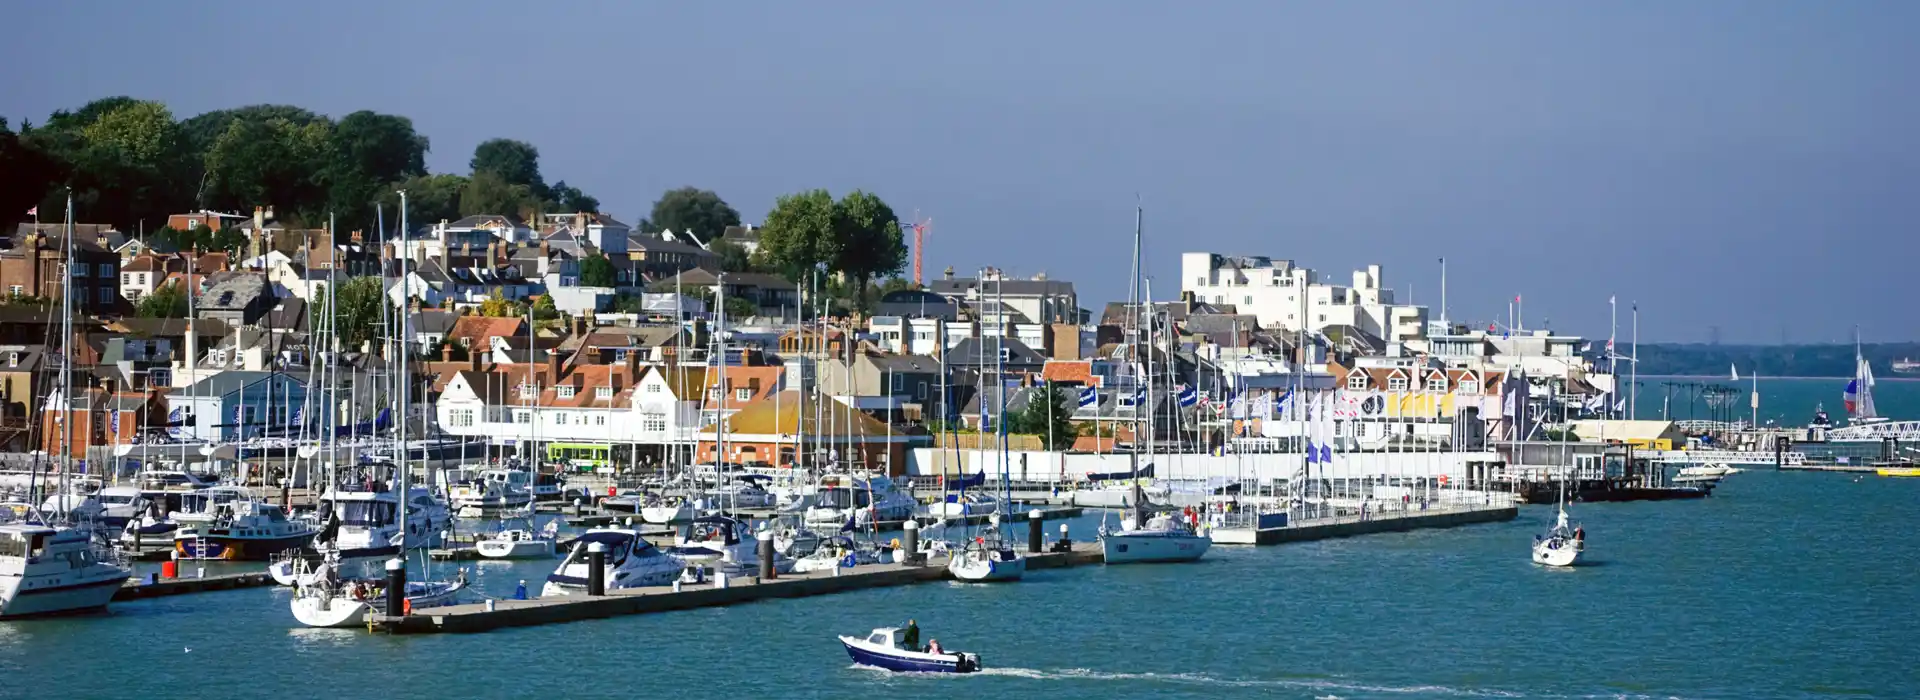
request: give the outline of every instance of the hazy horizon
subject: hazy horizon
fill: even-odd
[[[922,4],[525,4],[483,0],[463,4],[136,2],[20,5],[1,53],[0,114],[17,123],[113,94],[164,101],[177,117],[265,102],[297,105],[337,117],[361,108],[410,117],[431,142],[430,170],[463,173],[474,145],[490,137],[519,138],[540,147],[543,173],[597,196],[606,212],[631,223],[665,190],[686,184],[715,190],[755,222],[780,194],[814,187],[874,190],[901,214],[934,218],[925,271],[988,267],[1075,281],[1085,307],[1124,297],[1136,195],[1146,208],[1148,267],[1160,299],[1178,293],[1178,253],[1193,250],[1289,258],[1335,279],[1376,262],[1403,300],[1438,307],[1440,257],[1448,258],[1449,310],[1454,320],[1505,322],[1507,301],[1524,296],[1527,324],[1600,339],[1609,334],[1608,296],[1619,296],[1619,339],[1630,337],[1629,304],[1639,302],[1641,342],[1851,342],[1856,325],[1867,342],[1916,339],[1920,308],[1900,300],[1898,283],[1920,257],[1914,191],[1920,191],[1920,89],[1901,66],[1920,65],[1920,5],[1905,3],[1362,3],[1225,2],[1190,5],[1125,2]]]

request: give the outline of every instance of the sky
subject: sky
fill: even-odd
[[[1525,326],[1599,338],[1610,333],[1609,296],[1618,297],[1622,340],[1636,302],[1643,341],[1805,342],[1920,339],[1920,304],[1913,300],[1920,222],[1920,41],[1920,3],[1900,1],[1355,2],[1052,0],[1048,2],[361,2],[292,3],[97,0],[77,3],[25,3],[8,10],[11,40],[0,45],[0,113],[16,122],[118,93],[166,102],[178,118],[246,104],[289,103],[338,117],[361,108],[407,116],[431,139],[430,169],[464,173],[474,145],[490,137],[520,138],[540,148],[543,174],[597,195],[607,213],[633,223],[664,190],[688,184],[717,191],[754,223],[781,194],[814,188],[875,191],[903,217],[932,218],[924,265],[929,279],[950,266],[964,277],[986,266],[1074,281],[1086,308],[1125,296],[1135,204],[1144,206],[1147,270],[1161,299],[1177,293],[1179,253],[1201,251],[1286,258],[1340,280],[1374,262],[1401,299],[1438,307],[1442,256],[1451,319],[1506,322],[1508,302],[1522,296]]]

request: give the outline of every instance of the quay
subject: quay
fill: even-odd
[[[275,582],[265,571],[198,577],[184,577],[146,582],[131,580],[124,584],[114,597],[114,601],[171,596],[212,591],[273,586]]]
[[[1277,527],[1214,528],[1211,532],[1215,544],[1240,545],[1270,545],[1347,537],[1388,532],[1397,532],[1506,521],[1518,518],[1518,505],[1507,503],[1488,505],[1459,505],[1423,510],[1392,510],[1364,516],[1356,514],[1302,520]]]

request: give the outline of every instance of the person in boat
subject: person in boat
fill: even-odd
[[[919,651],[919,629],[915,620],[910,619],[904,631],[903,644],[906,649],[912,651]]]
[[[945,653],[937,639],[930,639],[928,644],[927,653],[936,654],[936,655]]]
[[[1574,533],[1574,540],[1577,542],[1584,542],[1584,526],[1576,526]]]

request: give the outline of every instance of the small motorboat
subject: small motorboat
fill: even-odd
[[[864,638],[848,636],[839,637],[851,659],[859,665],[895,672],[944,673],[971,673],[982,670],[978,654],[960,652],[934,652],[904,647],[904,631],[898,628],[877,628]]]
[[[499,531],[490,537],[475,541],[475,549],[481,556],[490,559],[512,559],[545,558],[553,556],[555,552],[555,541],[551,527],[546,533],[537,534],[528,530],[516,528]]]

